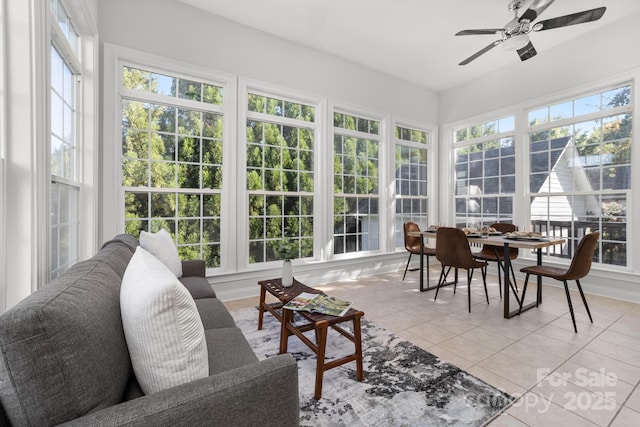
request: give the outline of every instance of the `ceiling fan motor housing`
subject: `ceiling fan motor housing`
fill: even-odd
[[[524,3],[524,0],[513,0],[509,2],[508,6],[508,10],[511,11],[516,11],[521,8]]]

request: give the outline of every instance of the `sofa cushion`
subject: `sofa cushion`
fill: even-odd
[[[176,277],[183,277],[182,264],[174,241],[165,229],[161,229],[156,233],[150,233],[145,231],[141,231],[140,236],[140,246],[160,260],[173,272]]]
[[[208,354],[209,371],[211,376],[236,368],[254,363],[258,361],[258,359],[239,328],[234,327],[228,328],[221,328],[206,330],[205,334],[209,349]]]
[[[198,276],[204,278],[206,275],[206,265],[204,260],[200,259],[189,259],[185,260],[182,260],[182,266],[183,276]]]
[[[119,234],[109,241],[105,242],[101,248],[101,250],[110,245],[115,243],[124,245],[128,247],[132,256],[136,249],[139,245],[139,241],[133,236],[129,234]]]
[[[222,302],[216,298],[202,298],[194,300],[196,305],[205,330],[219,328],[224,328],[237,327],[232,316]]]
[[[132,252],[122,244],[109,245],[109,263],[104,257],[96,257],[76,264],[63,275],[31,295],[3,314],[0,323],[0,402],[13,425],[27,425],[50,426],[72,420],[90,412],[111,406],[120,402],[131,372],[131,365],[122,327],[119,304],[120,279]]]
[[[166,266],[142,247],[138,247],[127,267],[122,282],[120,301],[124,331],[136,377],[145,394],[153,393],[207,376],[209,372],[207,358],[207,345],[204,335],[204,330],[194,300],[186,289]]]
[[[188,277],[184,276],[180,278],[181,283],[185,286],[190,293],[194,299],[205,298],[216,298],[216,294],[211,285],[205,277],[195,276]]]

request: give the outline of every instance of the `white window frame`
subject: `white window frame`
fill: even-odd
[[[453,193],[453,216],[454,220],[453,224],[458,224],[455,220],[457,217],[457,208],[456,199],[458,198],[456,192],[456,150],[467,146],[480,144],[504,138],[512,138],[514,142],[514,191],[511,193],[503,193],[500,191],[497,193],[491,193],[489,197],[484,194],[479,195],[478,198],[493,197],[498,198],[508,196],[512,197],[512,222],[515,223],[516,209],[516,200],[518,177],[517,160],[519,156],[517,138],[517,115],[513,113],[496,115],[492,118],[480,121],[472,120],[455,127],[452,132],[453,143],[451,147],[452,165]],[[497,122],[509,118],[513,118],[514,124],[514,130],[499,132],[489,135],[485,135],[471,139],[467,139],[463,141],[457,141],[457,132],[466,128],[471,128],[491,122]],[[484,223],[484,215],[481,213],[479,220],[483,226],[487,226],[494,222],[500,222],[500,218],[489,223]],[[463,226],[474,226],[468,223]],[[482,179],[484,180],[485,176],[483,171]],[[499,173],[498,178],[503,176]]]
[[[77,247],[77,259],[87,258],[94,254],[98,247],[96,228],[98,221],[98,211],[96,201],[98,153],[98,130],[97,113],[99,109],[98,92],[98,53],[97,26],[89,6],[83,2],[78,3],[66,0],[59,0],[72,21],[79,36],[78,43],[79,60],[75,63],[76,71],[83,76],[77,84],[75,93],[76,109],[74,128],[76,136],[76,178],[74,184],[78,189],[78,215],[79,221]],[[57,28],[57,21],[47,0],[40,10],[44,31],[37,48],[47,60],[41,64],[36,64],[38,80],[41,84],[37,94],[47,101],[36,105],[36,113],[45,117],[46,128],[39,129],[36,138],[46,140],[48,144],[38,145],[37,152],[38,164],[36,182],[36,198],[46,201],[38,208],[38,212],[47,212],[47,215],[39,215],[35,220],[37,232],[34,240],[37,268],[37,285],[42,286],[50,279],[50,236],[51,228],[49,215],[51,203],[50,184],[52,177],[50,170],[51,163],[50,142],[51,127],[50,118],[50,50],[54,42],[58,49],[69,49],[61,32]]]
[[[107,240],[124,231],[125,219],[124,190],[121,184],[122,150],[121,135],[121,115],[122,67],[126,66],[213,83],[224,88],[224,101],[221,110],[224,117],[223,124],[223,165],[236,164],[236,120],[235,116],[237,99],[235,93],[237,79],[233,75],[147,53],[110,44],[104,44],[104,91],[105,95],[104,104],[104,141],[107,141],[102,160],[103,167],[102,224],[100,231],[100,240]],[[234,191],[225,190],[236,180],[231,167],[223,167],[223,185],[226,189],[221,192],[221,245],[222,251],[220,268],[207,269],[207,275],[227,273],[236,269],[235,256],[238,236],[230,230],[233,230],[236,213],[234,208],[236,195]]]
[[[223,127],[223,146],[224,144],[224,126],[229,117],[225,117],[224,98],[223,105],[190,100],[175,96],[168,96],[145,91],[136,90],[120,87],[119,95],[121,101],[134,102],[145,104],[167,105],[177,109],[183,108],[186,110],[212,114],[222,117]],[[219,194],[222,200],[223,188],[209,189],[205,186],[196,188],[143,186],[139,188],[140,193],[176,195],[212,195]],[[123,63],[124,66],[134,69],[186,80],[196,80],[200,83],[221,87],[224,94],[225,86],[216,81],[206,80],[172,72],[167,70],[127,63]],[[171,161],[161,161],[161,163],[169,163],[177,167],[186,163],[175,159]],[[123,187],[123,197],[126,192],[136,192],[139,187]],[[181,244],[177,242],[179,252],[182,246],[197,246],[201,247],[204,242],[200,241],[199,244]],[[148,231],[153,231],[151,225],[152,214],[140,219],[149,220]],[[179,213],[176,209],[175,216],[169,219],[177,222],[181,220],[189,220],[179,218]],[[120,155],[123,159],[122,144],[120,144]],[[219,267],[214,268],[208,267],[210,271],[217,271]],[[168,230],[173,235],[177,230]],[[142,158],[143,161],[147,161],[151,158]],[[194,166],[195,163],[188,162]],[[221,259],[224,258],[221,253]]]
[[[386,192],[393,178],[392,171],[394,166],[391,161],[394,157],[390,152],[392,146],[389,125],[391,121],[391,116],[355,105],[342,102],[330,102],[326,125],[328,129],[329,138],[326,145],[329,151],[327,155],[327,173],[329,180],[327,190],[328,203],[325,211],[330,213],[326,219],[327,227],[327,259],[341,260],[358,258],[395,251],[395,241],[391,241],[389,224],[395,216],[392,210],[393,194]],[[379,218],[378,239],[378,249],[334,254],[334,203],[335,197],[333,180],[335,173],[333,165],[334,159],[334,141],[336,133],[367,139],[378,139],[378,194],[371,195],[378,199],[378,214]],[[337,133],[333,124],[335,113],[345,114],[379,122],[379,131],[378,135],[343,129]]]
[[[327,162],[323,158],[323,148],[325,144],[323,125],[326,119],[326,101],[322,98],[272,84],[248,78],[240,78],[238,85],[238,115],[237,174],[235,194],[237,195],[237,214],[233,218],[238,243],[236,263],[236,269],[255,271],[281,265],[282,261],[271,261],[256,263],[249,263],[249,211],[246,166],[247,162],[246,129],[246,122],[249,117],[265,116],[258,113],[248,113],[248,94],[253,93],[309,105],[315,107],[315,120],[313,125],[314,133],[314,187],[313,196],[315,213],[323,205],[321,188],[326,188],[326,182],[320,183],[325,176],[317,171]],[[326,259],[326,246],[322,239],[314,238],[314,256],[303,261],[293,260],[294,265],[306,262],[321,261]],[[314,236],[320,236],[323,228],[320,218],[316,217],[313,224]]]
[[[4,312],[6,308],[7,277],[6,274],[6,252],[7,248],[6,233],[6,217],[5,212],[6,206],[5,202],[6,194],[5,188],[6,178],[5,174],[6,144],[6,110],[5,89],[6,87],[5,72],[5,0],[0,0],[0,313]]]
[[[427,192],[426,196],[427,204],[427,220],[431,224],[423,224],[424,227],[437,223],[436,218],[437,211],[436,207],[437,201],[437,196],[434,183],[436,178],[436,164],[435,159],[437,155],[436,145],[437,141],[437,126],[430,124],[421,123],[405,119],[393,118],[389,131],[391,135],[390,140],[394,142],[390,146],[390,161],[392,169],[389,175],[392,180],[391,191],[391,208],[390,217],[392,220],[391,228],[395,230],[397,220],[396,211],[396,205],[402,198],[396,192],[395,167],[395,151],[397,146],[408,146],[412,148],[423,149],[427,150]],[[427,140],[425,144],[417,143],[395,138],[395,130],[397,126],[427,133]],[[396,251],[405,251],[404,245],[396,246],[396,242],[397,236],[394,234],[391,238],[392,250],[394,246]]]
[[[82,163],[82,151],[80,143],[82,132],[82,110],[81,106],[82,92],[82,63],[80,56],[82,50],[77,45],[77,51],[73,49],[59,25],[53,11],[49,7],[50,31],[51,37],[50,48],[55,50],[60,57],[64,66],[68,67],[71,72],[73,105],[72,109],[72,147],[74,151],[72,166],[74,176],[57,176],[51,172],[51,161],[52,131],[48,132],[49,145],[48,154],[48,163],[50,179],[49,188],[55,183],[69,188],[69,191],[78,193],[74,210],[71,206],[71,211],[67,212],[69,216],[69,250],[72,257],[67,264],[57,266],[64,268],[57,273],[61,274],[78,260],[80,255],[80,204],[81,182],[80,168]],[[49,240],[48,269],[49,279],[52,275],[53,252],[51,244],[54,225],[49,222],[47,235]],[[51,91],[51,61],[49,61],[49,120],[50,127],[52,126],[51,119],[52,98]],[[49,213],[53,202],[52,194],[49,190]],[[65,14],[70,15],[61,1],[58,5],[64,7]],[[72,31],[76,32],[75,26],[72,19]],[[82,41],[82,36],[75,40],[79,43]],[[49,50],[49,59],[51,56],[51,50]],[[57,223],[56,228],[61,224]]]
[[[637,107],[640,101],[638,94],[637,82],[633,79],[617,79],[611,82],[600,84],[595,83],[582,90],[569,91],[564,95],[552,98],[524,109],[524,119],[526,124],[525,133],[525,150],[526,177],[531,176],[529,157],[530,151],[529,132],[542,131],[564,126],[571,126],[576,123],[628,112],[632,112],[632,128],[637,128],[638,120],[638,111]],[[548,121],[544,124],[531,126],[528,125],[528,113],[544,107],[573,100],[586,96],[601,93],[611,89],[623,87],[623,86],[630,85],[631,99],[632,101],[630,105],[578,116],[577,120],[575,116],[554,121]],[[631,169],[632,173],[630,189],[610,190],[614,194],[625,194],[627,202],[626,229],[627,264],[624,266],[594,262],[592,268],[611,271],[628,272],[640,269],[640,264],[635,264],[633,255],[635,246],[634,231],[640,229],[636,224],[634,228],[634,212],[639,212],[633,197],[634,192],[633,183],[639,182],[633,178],[638,175],[637,170],[639,169],[638,154],[640,150],[637,142],[633,143],[635,133],[632,130],[631,139],[632,137]],[[523,198],[526,202],[526,224],[531,224],[531,196],[538,195],[545,197],[555,197],[560,193],[531,193],[529,180],[527,178]],[[601,190],[590,192],[571,191],[569,195],[606,195],[608,190]],[[571,258],[559,258],[555,256],[544,255],[544,257],[554,262],[567,265],[571,262]],[[639,191],[636,187],[635,192]]]

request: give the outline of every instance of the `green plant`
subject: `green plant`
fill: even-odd
[[[297,243],[288,239],[281,239],[277,244],[275,248],[275,252],[278,256],[278,257],[282,259],[287,260],[298,258],[299,254],[299,249]]]

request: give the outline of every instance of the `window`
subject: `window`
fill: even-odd
[[[122,69],[122,186],[124,191],[125,231],[137,237],[142,230],[155,232],[162,228],[166,229],[176,241],[181,259],[204,259],[208,268],[220,267],[221,258],[221,208],[223,145],[223,87],[214,83],[124,65]]]
[[[593,262],[623,266],[627,266],[627,204],[629,200],[631,185],[632,112],[631,85],[624,85],[538,108],[528,112],[530,172],[529,188],[531,224],[533,229],[566,238],[569,242],[560,253],[551,253],[556,256],[571,258],[577,244],[584,234],[599,229],[601,233],[601,241]]]
[[[455,134],[455,189],[456,227],[474,227],[478,228],[498,222],[513,222],[513,195],[515,191],[515,140],[514,136],[515,120],[513,115],[499,119],[458,129]]]
[[[5,24],[5,15],[4,0],[0,0],[0,312],[4,312],[6,308],[6,253],[7,247],[5,229],[5,200],[6,196],[5,189],[5,155],[6,133],[5,123],[6,119],[5,88],[5,42],[4,38]]]
[[[429,226],[428,211],[428,147],[430,134],[426,131],[403,126],[395,126],[395,190],[396,194],[395,247],[404,247],[404,232],[403,223],[408,222],[418,223],[423,229]]]
[[[316,118],[316,107],[300,101],[277,96],[250,92],[248,96],[246,128],[247,190],[249,213],[249,263],[259,263],[280,259],[275,248],[283,238],[290,240],[297,249],[299,258],[314,257],[314,207],[313,203],[314,187],[314,161]]]
[[[333,114],[334,144],[334,254],[379,250],[379,150],[382,137],[380,133],[380,121],[339,112]]]
[[[50,136],[50,168],[51,174],[50,197],[50,274],[52,279],[63,273],[78,260],[79,202],[80,184],[79,180],[77,128],[79,120],[77,106],[78,96],[76,86],[80,79],[78,48],[79,37],[67,13],[58,0],[51,0],[51,9],[53,17],[50,56],[50,119],[51,123]]]

